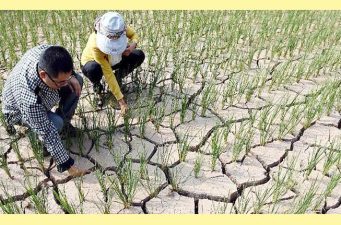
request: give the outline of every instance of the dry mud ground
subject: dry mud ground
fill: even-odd
[[[341,213],[341,186],[338,179],[330,192],[326,193],[334,178],[340,175],[338,164],[334,163],[325,171],[325,163],[331,150],[325,149],[334,140],[340,140],[341,134],[340,125],[341,117],[339,112],[334,111],[312,122],[306,127],[299,123],[291,133],[282,138],[277,138],[275,129],[269,134],[264,145],[260,145],[260,133],[256,125],[250,140],[250,149],[234,156],[232,151],[238,132],[244,121],[250,120],[250,112],[256,112],[276,103],[281,99],[292,96],[302,99],[333,78],[331,74],[287,85],[274,91],[265,90],[258,96],[253,96],[248,100],[242,99],[227,107],[209,107],[203,116],[201,100],[205,83],[199,79],[195,82],[188,80],[185,84],[187,103],[196,107],[189,107],[183,114],[179,108],[174,107],[174,102],[181,104],[182,96],[178,94],[177,87],[172,88],[172,81],[166,77],[151,90],[148,85],[140,84],[140,88],[126,80],[128,90],[125,95],[131,109],[131,117],[125,122],[119,115],[115,101],[107,94],[107,105],[102,109],[98,109],[92,105],[93,96],[91,85],[86,82],[77,113],[71,122],[83,132],[81,136],[64,140],[65,145],[74,159],[76,166],[85,169],[91,169],[91,173],[81,178],[72,178],[66,173],[57,173],[54,163],[51,167],[49,157],[45,158],[41,166],[35,158],[25,130],[15,137],[9,137],[1,125],[0,130],[0,144],[2,151],[2,160],[8,165],[0,169],[0,199],[4,206],[16,206],[21,213],[37,213],[38,205],[33,199],[38,195],[47,213],[161,213],[166,214],[197,213],[201,214],[220,213]],[[313,168],[308,162],[323,148],[323,154]],[[153,108],[164,116],[159,121],[147,111]],[[219,153],[214,164],[214,143],[219,142]],[[226,80],[217,78],[214,83],[217,87]],[[18,152],[13,149],[14,138],[18,144]],[[146,73],[142,67],[137,73]],[[145,120],[141,122],[142,114],[146,114]],[[273,128],[280,122],[273,121]]]

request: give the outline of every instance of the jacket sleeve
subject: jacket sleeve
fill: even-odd
[[[70,168],[74,163],[74,161],[69,155],[62,144],[60,136],[57,130],[53,124],[49,119],[47,115],[47,112],[45,108],[38,100],[36,96],[35,97],[32,92],[31,100],[32,99],[36,98],[37,100],[36,102],[29,102],[21,101],[21,105],[20,109],[24,120],[31,129],[36,133],[43,143],[47,150],[51,155],[56,162],[57,166],[59,172],[62,172]]]
[[[133,42],[138,43],[139,38],[137,34],[134,29],[129,26],[127,26],[126,32],[126,36]]]
[[[94,56],[94,60],[101,65],[102,70],[106,81],[111,91],[117,100],[119,100],[123,98],[124,97],[121,91],[117,81],[116,77],[113,72],[110,64],[107,58],[106,54],[102,53],[98,48],[94,47],[93,50]]]

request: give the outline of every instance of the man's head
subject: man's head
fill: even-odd
[[[71,56],[68,51],[64,48],[60,46],[52,46],[48,48],[41,54],[38,65],[39,70],[38,71],[40,77],[46,85],[53,89],[58,89],[63,86],[67,85],[72,76],[73,68],[73,61]]]

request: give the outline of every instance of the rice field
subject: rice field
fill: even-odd
[[[91,170],[90,174],[77,178],[69,177],[67,172],[60,174],[51,158],[41,158],[41,147],[34,136],[24,129],[20,129],[16,136],[8,136],[3,126],[0,127],[0,213],[54,213],[61,214],[84,213],[171,214],[223,214],[278,213],[301,214],[309,213],[328,214],[341,213],[341,87],[341,15],[339,11],[121,11],[127,23],[135,29],[141,38],[138,47],[146,53],[145,63],[124,80],[126,92],[125,97],[130,108],[129,114],[122,119],[116,99],[107,91],[106,104],[102,109],[97,108],[90,82],[86,79],[80,102],[72,123],[83,132],[77,137],[63,140],[78,167]],[[32,47],[42,43],[63,45],[72,54],[77,72],[81,73],[80,66],[81,53],[92,30],[94,19],[105,11],[3,11],[0,15],[0,93],[4,81],[23,53]]]

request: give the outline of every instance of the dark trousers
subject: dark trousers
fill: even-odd
[[[115,75],[118,82],[121,88],[121,83],[123,78],[127,76],[130,73],[136,68],[141,65],[145,58],[145,53],[141,50],[136,49],[128,56],[122,56],[122,60],[111,68],[115,71]],[[90,61],[83,65],[82,67],[82,71],[83,73],[94,85],[95,86],[99,85],[103,75],[103,72],[101,66],[95,61]]]
[[[68,86],[63,86],[65,87],[60,88],[59,93],[60,99],[59,106],[56,111],[56,115],[57,114],[62,118],[64,122],[70,122],[73,116],[74,115],[78,104],[79,98],[73,90]],[[83,79],[79,74],[75,73],[74,75],[75,77],[78,81],[82,89],[83,87]]]

